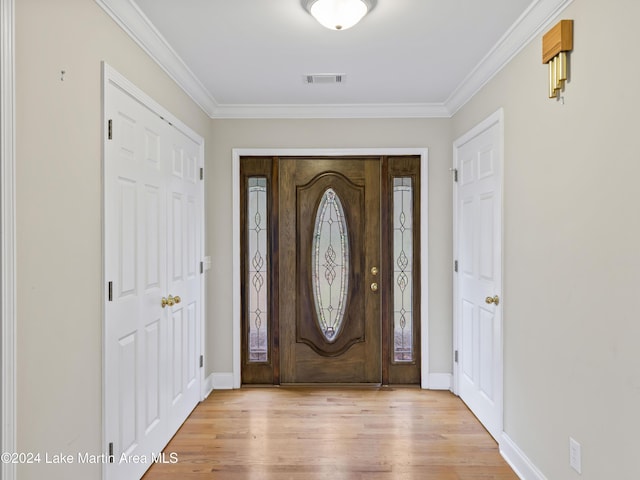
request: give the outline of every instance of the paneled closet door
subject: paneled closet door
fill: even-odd
[[[105,246],[105,272],[107,284],[104,333],[105,439],[108,450],[113,452],[113,462],[105,466],[106,479],[139,479],[166,445],[200,399],[200,354],[201,276],[200,272],[202,223],[199,167],[200,145],[113,84],[105,88],[105,114],[110,123],[105,141]],[[136,456],[144,461],[125,461]]]
[[[166,371],[170,363],[165,355],[167,348],[167,318],[160,302],[167,290],[166,254],[166,172],[169,155],[166,123],[117,88],[111,87],[108,117],[111,121],[111,140],[105,140],[105,271],[108,281],[105,314],[105,388],[106,437],[113,448],[114,461],[107,466],[108,479],[139,479],[148,466],[133,462],[120,462],[122,456],[145,455],[160,451],[168,440],[168,404]]]
[[[168,282],[167,293],[174,298],[174,306],[168,306],[168,321],[170,420],[170,431],[176,431],[200,399],[199,369],[200,335],[200,243],[201,233],[199,220],[201,215],[198,197],[200,178],[199,174],[197,146],[184,134],[175,128],[170,131],[171,147],[167,185],[167,239],[168,249],[167,264]]]

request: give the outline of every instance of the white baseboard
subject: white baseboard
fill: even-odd
[[[452,374],[446,373],[430,373],[428,377],[428,384],[427,388],[430,390],[452,390]]]
[[[229,390],[234,388],[234,378],[233,373],[213,373],[206,379],[207,387],[209,388],[209,392],[212,390]]]
[[[500,443],[500,452],[503,457],[511,467],[521,480],[548,480],[544,475],[515,443],[506,433],[503,433]]]
[[[202,387],[202,398],[203,400],[207,398],[211,393],[213,390],[213,374],[205,378]]]

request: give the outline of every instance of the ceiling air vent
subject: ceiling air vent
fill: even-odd
[[[308,74],[303,76],[304,83],[311,84],[336,84],[345,83],[347,77],[343,74]]]

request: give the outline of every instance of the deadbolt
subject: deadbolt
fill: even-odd
[[[370,270],[372,275],[375,276],[377,275],[379,271],[377,267],[373,266],[375,267],[370,268],[372,269]]]

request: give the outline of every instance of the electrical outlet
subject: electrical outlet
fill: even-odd
[[[581,475],[581,445],[577,441],[570,437],[569,440],[569,458],[570,466],[577,472]]]

